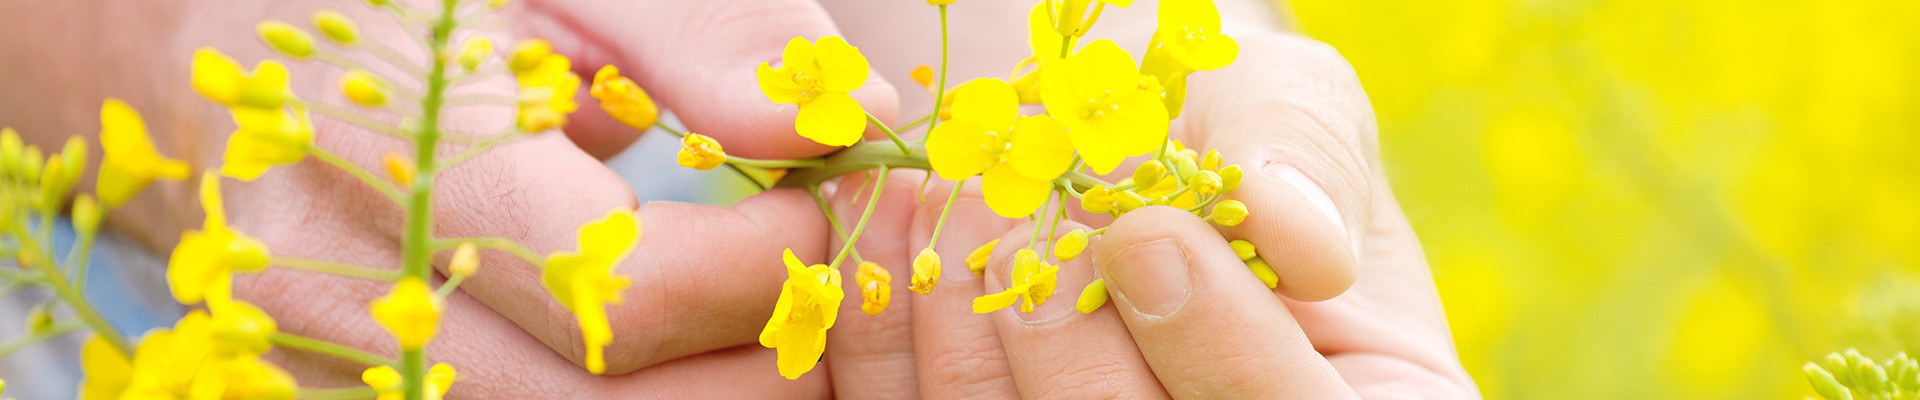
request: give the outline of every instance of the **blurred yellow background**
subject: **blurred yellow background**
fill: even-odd
[[[1818,1],[1293,0],[1294,13],[1305,33],[1336,46],[1354,64],[1378,111],[1382,149],[1389,176],[1431,259],[1463,361],[1489,399],[1625,398],[1802,398],[1812,393],[1800,371],[1803,362],[1852,345],[1876,358],[1920,348],[1920,195],[1920,2],[1910,0]]]

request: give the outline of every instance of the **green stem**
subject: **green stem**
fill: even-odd
[[[546,258],[535,251],[518,242],[500,237],[462,237],[458,238],[448,238],[436,239],[432,241],[432,249],[441,250],[457,248],[461,243],[471,243],[478,247],[506,251],[534,265],[538,266],[546,264]]]
[[[808,191],[816,202],[827,218],[835,234],[844,240],[848,238],[847,232],[841,224],[827,199],[824,196],[818,186],[808,187]],[[861,259],[856,250],[852,256],[857,264]]]
[[[327,261],[277,256],[273,256],[270,261],[270,265],[294,269],[325,273],[340,276],[360,278],[379,281],[394,282],[399,280],[403,277],[399,271],[385,270],[367,267]]]
[[[124,356],[131,359],[135,349],[119,331],[101,316],[75,287],[71,285],[47,254],[42,254],[32,258],[43,261],[33,263],[35,267],[40,269],[45,283],[53,289],[62,302],[66,303],[76,316],[98,335],[107,339],[109,343]],[[23,243],[22,251],[42,251],[40,247]]]
[[[454,13],[458,0],[442,0],[440,13],[433,25],[428,47],[432,62],[428,70],[427,89],[421,106],[420,130],[415,136],[415,161],[417,166],[407,210],[408,215],[403,247],[403,270],[405,274],[426,281],[431,273],[432,238],[431,233],[431,201],[432,183],[437,169],[435,152],[440,139],[439,122],[448,84],[446,63],[449,58],[437,55],[444,54],[455,24]],[[403,389],[406,400],[423,400],[425,392],[426,359],[422,349],[403,350],[400,371],[403,378]]]
[[[465,274],[454,274],[442,285],[435,291],[435,297],[443,299],[459,286],[469,276]]]
[[[275,332],[268,337],[276,346],[327,355],[369,366],[389,366],[399,364],[394,360],[365,351],[327,341],[281,332]]]
[[[726,155],[726,163],[742,166],[769,169],[814,168],[820,167],[825,165],[825,161],[821,159],[770,160],[754,159]]]
[[[402,203],[404,198],[400,188],[374,175],[368,170],[329,151],[311,143],[307,143],[307,151],[316,159],[324,162],[355,177],[396,203]]]
[[[55,323],[50,329],[36,333],[31,332],[0,342],[0,359],[4,358],[13,352],[30,345],[51,338],[70,333],[86,326],[82,321],[72,320],[66,320]]]
[[[882,166],[877,169],[878,176],[873,179],[873,189],[865,208],[854,229],[848,237],[840,253],[828,266],[837,268],[842,260],[850,253],[869,220],[885,188],[885,184],[890,172],[888,167]]]
[[[934,114],[930,114],[924,115],[906,124],[893,128],[897,132],[909,131],[921,125],[929,123],[933,118]],[[921,141],[924,142],[924,136]]]
[[[882,131],[899,149],[904,154],[912,154],[914,149],[910,146],[902,139],[887,125],[878,120],[871,112],[865,112],[866,118],[869,123]]]
[[[944,98],[948,72],[949,56],[949,21],[946,3],[938,6],[940,18],[941,34],[941,54],[940,73],[933,103],[932,111],[929,115],[931,119],[928,123],[930,133],[933,127],[937,126],[938,118]]]
[[[944,224],[947,220],[949,214],[958,195],[964,187],[964,182],[956,182],[953,190],[950,194],[942,208],[941,214],[937,221],[936,226],[929,241],[927,248],[933,248],[937,242],[943,230]]]
[[[96,236],[82,233],[79,237],[78,244],[71,248],[66,260],[70,265],[69,269],[75,270],[74,283],[76,290],[84,294],[89,275],[91,250]]]
[[[878,142],[863,142],[826,157],[824,165],[816,168],[796,169],[792,170],[773,186],[800,188],[814,186],[825,181],[849,173],[877,169],[882,167],[932,170],[923,149],[916,149],[910,154],[902,154],[891,146]]]

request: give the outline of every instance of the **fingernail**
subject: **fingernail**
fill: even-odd
[[[1330,222],[1348,243],[1356,258],[1359,257],[1360,246],[1353,241],[1353,237],[1338,209],[1328,194],[1317,184],[1292,165],[1278,164],[1278,167],[1268,171],[1268,174],[1290,186],[1313,206],[1326,220]]]
[[[1125,248],[1099,261],[1104,265],[1103,271],[1109,285],[1118,291],[1117,297],[1125,300],[1115,302],[1119,306],[1132,308],[1137,313],[1155,317],[1166,316],[1178,310],[1187,300],[1191,282],[1188,259],[1185,252],[1173,238],[1162,238]]]

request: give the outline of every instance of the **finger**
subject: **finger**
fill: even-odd
[[[993,312],[990,316],[1006,352],[1020,397],[1034,399],[1124,398],[1132,399],[1167,398],[1167,394],[1155,377],[1120,317],[1111,307],[1102,307],[1089,314],[1078,313],[1074,308],[1082,290],[1097,277],[1085,254],[1065,264],[1049,255],[1042,258],[1048,263],[1059,263],[1058,282],[1054,295],[1031,313],[1021,313],[1018,306]],[[1036,222],[1026,222],[1002,237],[984,280],[988,294],[1004,290],[1009,286],[1015,252],[1026,247],[1033,236]],[[1086,229],[1082,225],[1069,221],[1059,225],[1059,235],[1074,229]],[[1037,251],[1053,253],[1044,243]],[[1043,232],[1039,238],[1044,241],[1053,236]]]
[[[1250,240],[1280,276],[1278,291],[1290,298],[1307,301],[1330,299],[1352,286],[1370,212],[1377,150],[1372,110],[1350,67],[1330,47],[1293,35],[1242,35],[1242,46],[1264,51],[1246,51],[1233,66],[1193,75],[1189,108],[1195,112],[1183,117],[1183,129],[1206,148],[1219,150],[1228,162],[1240,164],[1245,174],[1239,186],[1229,197],[1244,202],[1251,213],[1243,224],[1225,229],[1228,236]]]
[[[862,311],[861,289],[855,279],[859,266],[851,257],[841,263],[844,286],[847,290],[834,327],[829,332],[825,357],[838,397],[853,399],[892,399],[913,397],[917,387],[914,363],[912,328],[914,299],[909,290],[912,252],[908,247],[908,232],[916,206],[919,182],[924,173],[917,171],[892,172],[879,188],[870,177],[878,174],[855,174],[842,180],[830,202],[844,229],[855,230],[875,191],[881,191],[878,200],[854,248],[868,262],[877,263],[891,274],[889,306],[878,315],[869,315]],[[833,235],[829,252],[837,252],[845,244],[839,235]]]
[[[1355,397],[1334,370],[1313,347],[1285,305],[1260,282],[1209,224],[1182,210],[1159,206],[1138,209],[1117,219],[1095,245],[1095,260],[1112,296],[1115,308],[1158,378],[1176,398],[1308,398]]]
[[[438,334],[428,348],[429,362],[453,365],[459,377],[448,398],[615,398],[644,394],[645,398],[673,399],[712,396],[734,398],[820,399],[831,397],[825,377],[803,377],[793,382],[771,374],[752,374],[775,362],[773,351],[755,346],[743,346],[677,359],[622,376],[594,376],[582,370],[470,296],[455,291],[446,299]],[[259,275],[242,275],[236,282],[237,294],[279,318],[280,331],[337,343],[389,356],[398,354],[393,340],[365,310],[365,305],[383,295],[389,284],[292,270],[272,270]],[[304,387],[364,387],[359,375],[368,366],[317,353],[281,347],[267,356],[278,365],[285,367]],[[397,254],[388,249],[375,257],[397,262]]]
[[[660,1],[612,3],[571,0],[528,0],[523,25],[529,33],[552,40],[558,52],[586,55],[586,65],[616,64],[676,115],[691,130],[717,137],[730,153],[755,159],[803,158],[825,154],[833,149],[797,135],[793,127],[797,107],[771,102],[760,89],[754,69],[764,62],[777,62],[788,40],[797,37],[811,40],[840,33],[825,11],[812,0],[772,0],[741,2],[709,1]],[[871,74],[863,87],[852,94],[864,108],[884,121],[893,121],[899,102],[894,87],[878,74]],[[879,135],[879,130],[869,127],[868,134]]]
[[[932,247],[942,263],[940,279],[930,294],[914,296],[913,341],[920,396],[925,399],[984,399],[1013,398],[1018,396],[1002,345],[991,320],[973,315],[971,309],[973,299],[985,294],[981,278],[968,269],[966,261],[972,251],[999,237],[1012,227],[1012,221],[997,215],[987,207],[977,184],[965,187],[953,202],[944,225],[940,223],[940,215],[956,183],[937,179],[936,184],[926,190],[927,199],[913,216],[911,251],[929,247],[937,224],[941,232]]]
[[[827,225],[807,195],[797,190],[772,190],[725,207],[654,201],[634,211],[642,226],[639,241],[613,273],[632,279],[623,303],[606,308],[615,339],[606,349],[607,373],[618,374],[674,358],[753,342],[776,301],[783,275],[766,271],[779,264],[781,250],[790,248],[808,260],[820,259]],[[604,216],[609,210],[633,208],[634,194],[619,178],[594,159],[574,149],[554,135],[498,148],[472,161],[443,172],[435,222],[441,237],[502,236],[542,253],[578,248],[577,229],[583,223]],[[541,269],[505,252],[490,251],[483,254],[483,269],[461,287],[570,359],[584,360],[584,349],[575,315],[561,306],[542,284]]]

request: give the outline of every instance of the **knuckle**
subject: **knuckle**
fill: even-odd
[[[952,342],[928,355],[923,365],[923,384],[930,388],[925,392],[949,394],[957,398],[987,396],[995,394],[995,388],[1011,386],[1011,377],[1005,357],[995,336],[984,336]]]
[[[1068,399],[1117,398],[1136,399],[1165,397],[1161,394],[1144,392],[1141,385],[1131,384],[1135,379],[1124,378],[1145,370],[1145,365],[1132,365],[1122,361],[1122,355],[1110,354],[1087,355],[1083,354],[1064,354],[1057,357],[1073,358],[1077,365],[1047,374],[1034,385],[1035,389],[1029,397],[1037,399]]]

